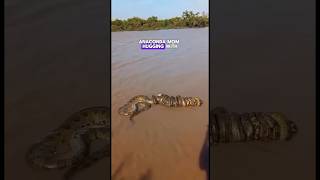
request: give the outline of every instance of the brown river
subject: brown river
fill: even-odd
[[[200,155],[207,131],[208,119],[208,67],[208,27],[198,29],[189,29],[167,30],[132,32],[112,32],[112,131],[113,135],[112,142],[112,171],[114,179],[122,179],[139,180],[147,177],[153,180],[174,180],[178,179],[193,180],[206,179],[206,172],[200,169],[199,163]],[[155,105],[149,110],[140,114],[134,118],[134,125],[129,119],[118,114],[118,108],[126,103],[131,97],[141,94],[151,96],[161,92],[169,95],[198,96],[205,102],[201,107],[183,108],[168,108]],[[138,43],[140,39],[179,39],[178,49],[154,50],[141,50]]]

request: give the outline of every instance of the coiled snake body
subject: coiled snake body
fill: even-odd
[[[210,143],[216,144],[223,143],[247,142],[252,141],[265,141],[290,140],[297,132],[297,128],[294,122],[287,119],[282,113],[278,112],[255,112],[239,114],[234,112],[230,113],[224,108],[220,107],[216,107],[210,114],[210,125],[209,129],[210,135]]]
[[[105,157],[110,157],[110,141],[111,137],[110,116],[110,108],[102,106],[98,107],[92,107],[84,109],[72,115],[59,127],[31,147],[26,155],[27,161],[32,165],[46,169],[60,169],[69,168],[64,177],[67,179],[80,170],[89,166],[96,161]],[[216,108],[210,114],[209,138],[210,144],[238,142],[288,140],[297,132],[297,128],[293,122],[288,120],[280,113],[248,113],[240,114],[227,112],[224,108]],[[150,109],[152,105],[159,104],[168,107],[184,107],[193,106],[198,107],[203,103],[201,99],[197,97],[192,97],[170,96],[163,94],[159,94],[150,98],[142,95],[135,96],[119,109],[119,114],[132,118],[143,111]],[[96,141],[102,141],[106,143],[92,154],[91,149],[91,144]]]
[[[51,132],[45,137],[33,145],[31,147],[27,153],[26,158],[28,162],[35,166],[46,169],[59,169],[70,168],[65,175],[65,179],[67,179],[73,175],[77,171],[90,165],[94,162],[106,156],[110,156],[110,131],[111,133],[110,124],[110,109],[101,105],[100,107],[90,107],[73,114],[59,127]],[[103,140],[104,144],[102,148],[92,154],[90,152],[91,143],[98,140]]]
[[[177,96],[170,96],[165,94],[159,93],[158,95],[154,95],[150,98],[147,96],[141,95],[135,96],[131,99],[123,106],[119,108],[119,111],[118,111],[120,115],[129,116],[132,121],[133,117],[140,113],[149,109],[150,109],[153,104],[155,105],[158,104],[168,107],[186,107],[191,106],[189,107],[197,106],[201,106],[203,102],[202,101],[199,97],[183,97],[179,95]]]

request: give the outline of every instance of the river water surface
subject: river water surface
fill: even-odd
[[[208,39],[208,27],[198,29],[187,29],[129,32],[112,32],[112,131],[113,135],[112,144],[112,172],[114,178],[135,180],[147,177],[153,180],[174,180],[178,179],[191,180],[199,180],[207,178],[204,170],[200,170],[199,159],[204,140],[207,132],[208,118]],[[151,96],[161,92],[170,95],[198,96],[205,102],[201,107],[189,108],[168,108],[155,105],[149,110],[136,116],[134,125],[127,117],[118,115],[118,108],[126,103],[131,97],[141,94]],[[177,49],[155,50],[141,50],[138,43],[140,39],[176,39],[180,41]]]

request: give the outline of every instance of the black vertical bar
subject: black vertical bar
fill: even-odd
[[[108,1],[107,6],[108,6],[107,9],[106,26],[105,25],[107,32],[107,40],[106,38],[107,44],[106,50],[107,48],[107,55],[108,59],[106,59],[107,63],[106,64],[106,75],[109,76],[109,81],[106,88],[110,89],[109,90],[109,94],[107,94],[107,96],[109,95],[109,99],[106,100],[107,106],[110,110],[110,130],[109,134],[110,140],[109,150],[110,154],[109,161],[109,176],[105,176],[107,180],[111,180],[112,178],[112,165],[111,167],[112,161],[111,162],[112,156],[112,152],[111,154],[112,148],[112,138],[111,136],[112,132],[111,110],[111,101],[112,97],[111,92],[111,69],[111,29],[111,16],[112,12],[111,5],[112,0],[106,0]]]

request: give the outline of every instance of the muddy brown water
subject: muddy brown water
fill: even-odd
[[[199,165],[199,158],[204,139],[207,132],[208,118],[208,67],[208,28],[201,28],[197,29],[184,29],[151,31],[131,32],[112,32],[112,128],[113,132],[112,147],[112,174],[116,172],[119,166],[122,166],[122,170],[117,172],[116,179],[125,179],[138,180],[145,174],[149,174],[150,179],[159,180],[167,179],[168,180],[183,179],[188,180],[201,179],[205,179],[206,175]],[[118,115],[118,108],[125,104],[132,97],[139,94],[151,96],[161,92],[171,95],[194,96],[199,96],[204,102],[201,107],[189,108],[168,108],[155,105],[149,110],[140,114],[134,118],[134,124],[131,123],[128,118]],[[178,49],[154,50],[141,50],[138,43],[140,39],[179,39]]]

